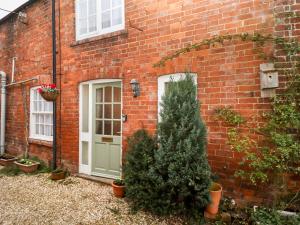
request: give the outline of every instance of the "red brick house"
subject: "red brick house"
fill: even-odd
[[[236,184],[233,175],[239,159],[226,145],[226,128],[212,118],[212,112],[218,106],[230,105],[248,118],[269,108],[269,98],[263,97],[260,82],[260,64],[265,63],[253,50],[253,43],[237,42],[222,46],[218,46],[188,53],[168,62],[165,67],[157,68],[153,67],[160,59],[183,47],[217,35],[260,32],[264,34],[287,36],[299,36],[299,24],[289,21],[282,25],[277,22],[275,16],[283,12],[300,10],[300,2],[296,0],[283,1],[259,0],[127,0],[56,0],[57,84],[61,92],[57,104],[57,142],[58,154],[57,161],[75,172],[91,175],[111,178],[120,176],[122,158],[126,150],[126,138],[139,128],[145,128],[154,134],[157,124],[160,98],[164,91],[164,84],[172,75],[175,79],[186,70],[190,71],[194,74],[198,87],[198,97],[201,102],[201,112],[208,128],[208,153],[211,166],[220,176],[227,192],[235,195]],[[22,85],[26,95],[29,128],[25,130],[24,96],[20,85],[7,87],[6,136],[6,151],[15,154],[21,154],[28,141],[30,153],[48,161],[52,159],[52,105],[42,100],[36,89],[42,83],[51,82],[52,64],[51,0],[31,0],[15,11],[26,13],[27,18],[24,24],[16,14],[12,13],[0,20],[0,71],[6,72],[9,84],[12,79],[12,62],[15,57],[14,78],[15,82],[33,78],[39,79]],[[132,80],[138,81],[140,88],[140,95],[134,98],[131,84]],[[254,193],[244,189],[239,197],[246,197]],[[261,196],[256,196],[258,201]]]

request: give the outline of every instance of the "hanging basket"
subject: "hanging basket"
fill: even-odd
[[[44,91],[40,93],[43,98],[47,101],[56,101],[57,98],[59,94],[59,91],[49,92],[44,92]]]

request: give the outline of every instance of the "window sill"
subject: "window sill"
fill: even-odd
[[[53,144],[52,143],[54,142],[50,141],[42,140],[38,139],[30,138],[28,140],[29,144],[34,144],[48,147],[52,147]]]
[[[116,31],[111,33],[100,35],[93,37],[88,38],[76,41],[70,44],[70,47],[74,47],[88,43],[94,42],[97,41],[109,39],[114,37],[121,36],[127,37],[128,33],[128,30],[126,29],[118,31]]]

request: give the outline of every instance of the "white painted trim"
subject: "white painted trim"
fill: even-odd
[[[187,73],[174,73],[176,74],[171,74],[165,75],[158,77],[158,89],[157,93],[158,97],[158,121],[160,121],[160,114],[161,108],[162,96],[164,95],[165,91],[165,83],[172,81],[171,80],[171,79],[175,81],[179,81],[181,79],[185,78],[186,74]],[[190,73],[188,74],[192,75],[194,81],[197,86],[197,74],[195,73]]]
[[[99,84],[108,83],[119,82],[117,81],[122,82],[122,79],[97,79],[95,80],[86,81],[81,83],[80,84],[80,85],[89,84]]]
[[[53,136],[38,135],[33,132],[35,129],[35,122],[33,116],[33,101],[32,99],[33,95],[33,91],[34,91],[41,87],[39,86],[35,86],[37,87],[32,87],[30,90],[30,94],[29,98],[30,102],[29,122],[29,138],[32,139],[40,140],[45,141],[53,141]],[[52,129],[53,127],[53,122],[52,124]],[[47,112],[46,114],[48,114]],[[53,114],[53,111],[52,112]],[[42,115],[42,112],[41,113]]]
[[[100,0],[96,1],[97,13],[96,15],[97,19],[97,29],[95,32],[91,32],[86,34],[80,35],[79,32],[79,20],[77,15],[79,14],[79,0],[75,0],[75,25],[76,41],[78,41],[89,38],[106,34],[114,32],[125,29],[125,0],[122,0],[122,23],[118,25],[112,26],[108,28],[103,29],[101,28],[102,24],[101,17],[102,10],[101,9],[101,2],[99,1]],[[87,26],[87,31],[89,28],[89,26]]]
[[[94,129],[93,124],[93,85],[120,82],[121,84],[121,114],[123,111],[123,84],[122,79],[98,79],[96,80],[86,81],[79,84],[79,173],[83,173],[85,174],[99,176],[107,178],[111,178],[115,179],[120,177],[113,176],[92,172],[92,162],[93,140],[93,133]],[[83,85],[89,85],[89,119],[88,132],[82,132],[82,127],[83,117],[82,119],[83,111],[82,103],[83,97]],[[88,165],[82,164],[82,141],[88,142]],[[123,137],[123,123],[121,119],[121,131],[120,140],[121,138],[120,149],[121,152],[120,157],[120,164],[122,168],[123,147],[122,143]],[[121,171],[121,177],[122,175],[122,170]]]

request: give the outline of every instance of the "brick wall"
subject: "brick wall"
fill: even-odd
[[[270,108],[269,99],[260,97],[259,65],[263,62],[253,50],[253,43],[237,42],[189,53],[168,63],[162,68],[155,68],[151,66],[161,58],[185,46],[219,34],[230,34],[246,32],[260,32],[264,34],[283,32],[278,24],[274,29],[274,20],[273,11],[278,1],[260,0],[161,0],[157,1],[145,0],[126,0],[126,30],[109,35],[101,36],[76,43],[75,32],[74,0],[65,0],[57,3],[58,82],[61,93],[58,105],[62,110],[58,112],[59,154],[64,164],[76,171],[78,167],[78,157],[79,100],[78,85],[84,81],[105,78],[119,78],[123,80],[123,114],[128,114],[128,121],[123,124],[123,151],[126,151],[126,138],[136,130],[143,127],[154,133],[156,129],[157,117],[157,76],[189,70],[198,74],[198,97],[202,103],[201,112],[208,128],[208,153],[211,166],[220,176],[226,192],[239,198],[250,199],[257,201],[261,200],[262,196],[254,197],[255,192],[244,187],[240,189],[239,184],[233,177],[239,157],[226,146],[226,127],[212,118],[212,110],[218,106],[229,105],[249,118]],[[37,75],[51,75],[51,32],[50,1],[42,0],[31,5],[27,10],[29,21],[28,25],[19,24],[15,18],[0,25],[0,65],[6,72],[10,72],[10,59],[14,56],[18,57],[16,78],[20,80]],[[24,114],[22,108],[20,88],[16,87],[8,91],[7,145],[9,150],[20,153],[24,145]],[[130,84],[130,79],[137,79],[141,86],[141,96],[133,99]],[[39,144],[31,144],[31,151],[38,155],[41,150],[44,157],[49,159],[51,151],[47,146],[40,150]],[[298,9],[300,2],[294,1],[290,9]],[[277,6],[284,8],[290,2],[282,1],[285,6]],[[292,33],[297,36],[297,29]],[[298,30],[297,21],[294,25]]]
[[[19,155],[23,155],[27,143],[26,139],[24,106],[23,102],[26,101],[29,113],[29,92],[30,88],[38,85],[49,80],[51,75],[52,56],[51,55],[51,6],[50,1],[38,1],[25,10],[29,19],[27,25],[22,23],[15,17],[10,18],[0,25],[0,68],[7,73],[8,78],[7,82],[11,84],[12,57],[17,57],[16,63],[15,82],[35,77],[38,78],[38,82],[30,82],[24,85],[26,95],[23,99],[21,85],[12,86],[7,88],[7,94],[6,145],[7,150],[14,154]],[[51,149],[45,145],[30,144],[29,148],[32,155],[38,155],[48,163],[50,157]]]

